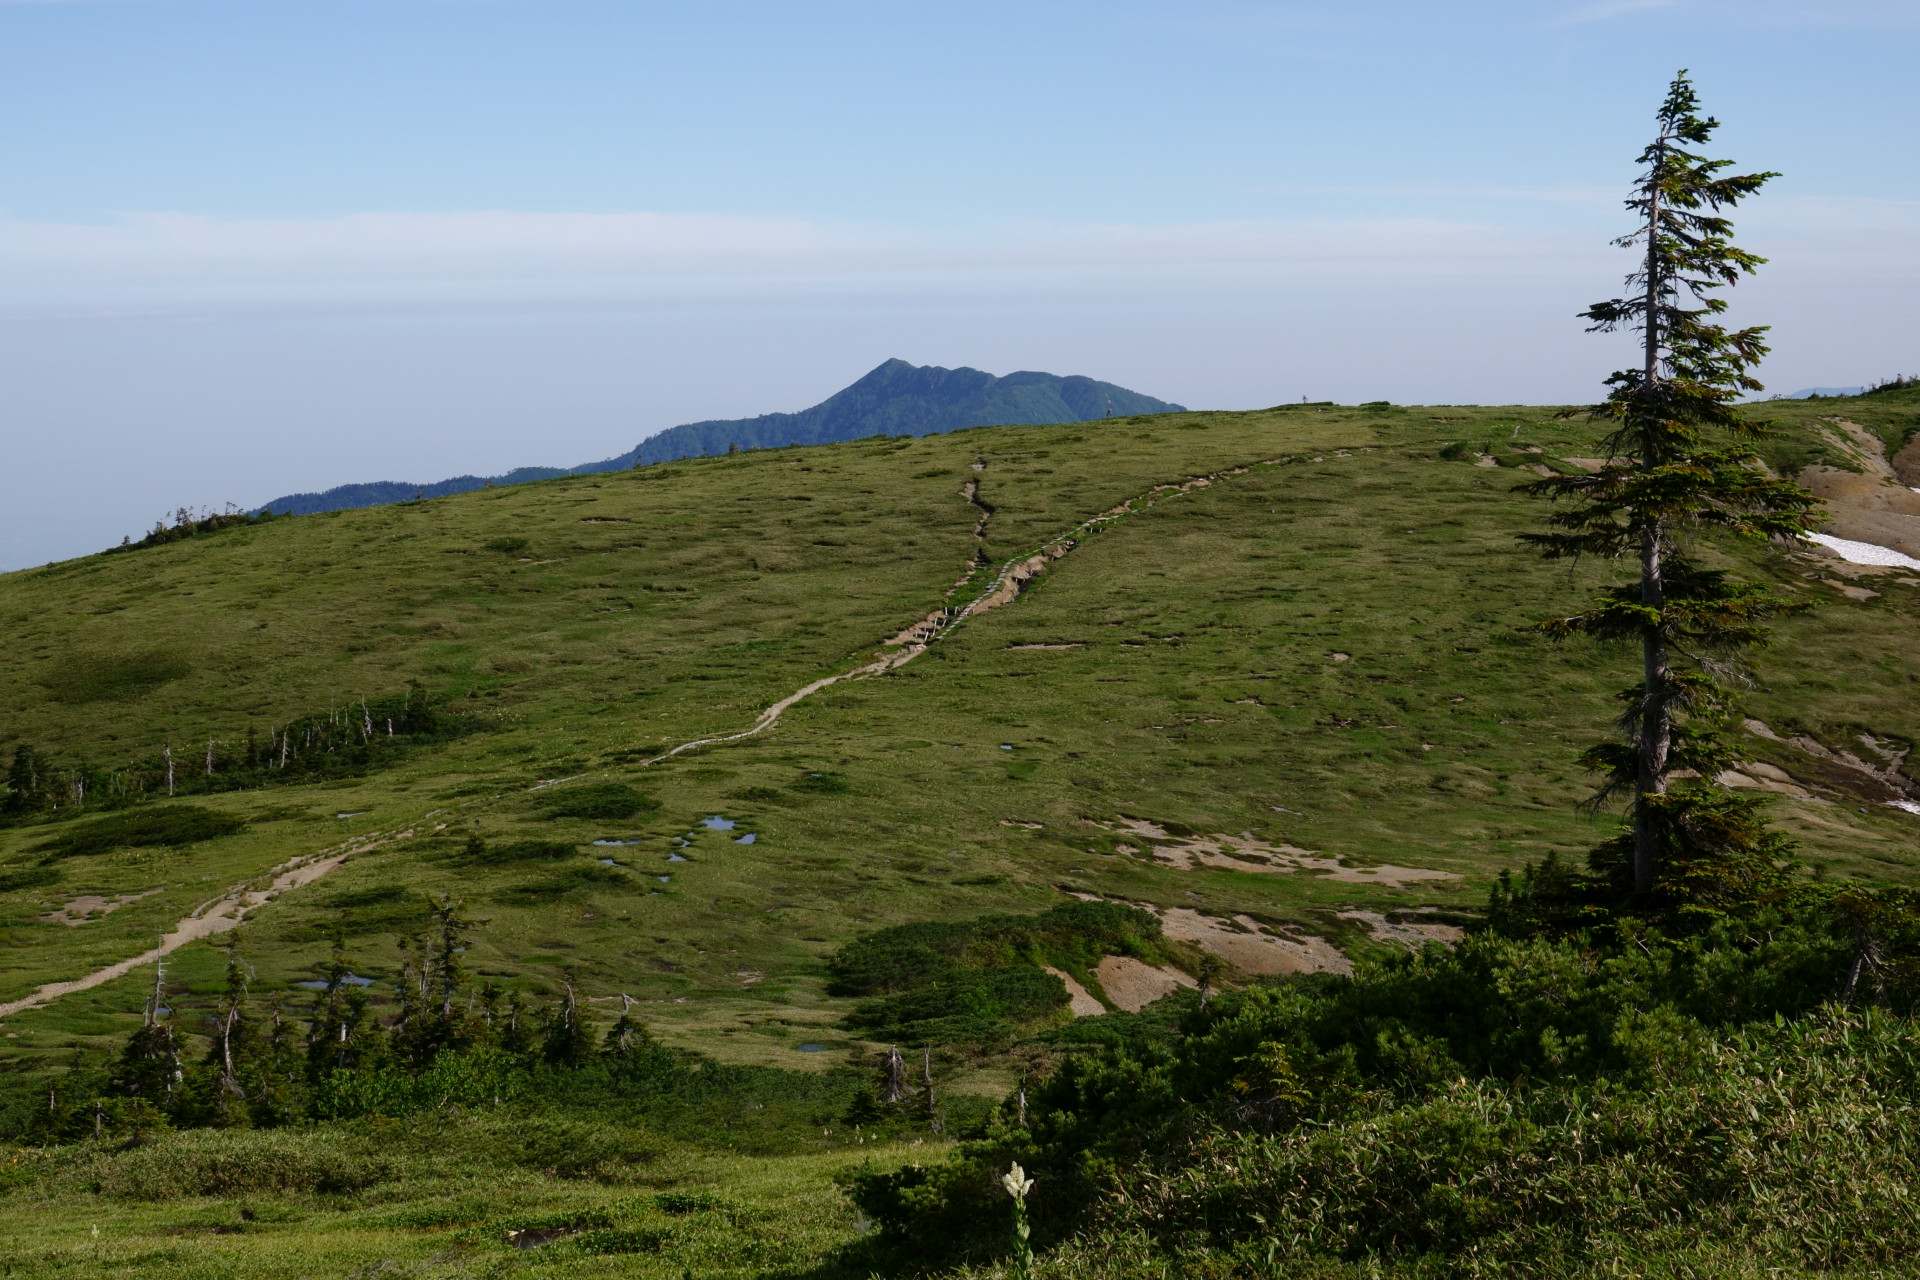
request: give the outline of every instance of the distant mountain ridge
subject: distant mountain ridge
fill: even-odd
[[[524,467],[492,478],[466,475],[427,484],[381,481],[344,485],[321,492],[284,495],[256,509],[281,514],[304,514],[377,505],[576,474],[587,474],[744,449],[832,443],[878,435],[927,435],[986,425],[1036,425],[1185,411],[1184,407],[1091,378],[1022,371],[999,377],[976,369],[919,366],[891,358],[854,383],[815,406],[795,413],[771,413],[748,419],[703,421],[672,427],[647,438],[623,455],[570,468]]]

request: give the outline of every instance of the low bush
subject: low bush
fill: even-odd
[[[13,892],[49,886],[58,883],[63,877],[59,871],[50,867],[38,866],[0,875],[0,893]]]
[[[341,1133],[197,1130],[165,1135],[150,1144],[96,1153],[75,1172],[100,1194],[138,1200],[156,1201],[199,1196],[234,1196],[294,1192],[334,1194],[358,1190],[401,1176],[401,1163],[372,1144],[355,1141]]]
[[[77,824],[59,836],[35,846],[34,851],[45,855],[45,862],[67,857],[96,855],[127,847],[177,847],[245,831],[247,823],[238,816],[199,806],[179,804],[111,814]]]
[[[1316,974],[1224,994],[1204,1005],[1190,997],[1175,1035],[1148,1027],[1078,1052],[1033,1091],[1025,1128],[1003,1110],[1001,1129],[948,1162],[851,1179],[853,1202],[880,1227],[866,1262],[910,1271],[996,1258],[1006,1246],[1007,1201],[996,1179],[1017,1159],[1039,1182],[1029,1202],[1039,1243],[1071,1241],[1053,1275],[1130,1274],[1083,1269],[1104,1250],[1150,1255],[1184,1273],[1218,1275],[1563,1275],[1600,1257],[1622,1258],[1682,1226],[1761,1265],[1814,1270],[1879,1267],[1920,1250],[1920,1215],[1908,1193],[1920,1176],[1920,1028],[1912,1019],[1905,934],[1888,924],[1868,943],[1847,889],[1749,909],[1677,938],[1620,915],[1596,932],[1531,934],[1541,917],[1510,884],[1494,894],[1515,934],[1483,930],[1457,946],[1379,962],[1349,978]],[[1876,962],[1874,995],[1898,1011],[1849,1009],[1833,1002],[1859,986],[1863,954]]]
[[[1159,960],[1164,941],[1159,921],[1149,912],[1120,904],[1101,902],[1072,902],[1035,916],[987,916],[968,922],[932,922],[903,925],[863,934],[838,950],[828,962],[835,995],[873,995],[910,989],[959,968],[985,968],[1018,964],[1090,967],[1105,955],[1119,954]]]
[[[1171,957],[1157,919],[1149,912],[1117,903],[1072,902],[1031,917],[990,915],[967,922],[930,922],[899,926],[864,934],[841,948],[828,962],[833,994],[869,996],[846,1021],[874,1037],[914,1043],[999,1042],[1060,1020],[1070,1004],[1065,983],[1043,969],[1050,967],[1085,976],[1107,955],[1130,955],[1161,964]]]
[[[661,1252],[673,1239],[669,1233],[655,1230],[610,1228],[585,1231],[565,1243],[569,1251],[592,1256],[649,1253]]]
[[[955,970],[902,992],[863,1002],[846,1020],[849,1028],[870,1030],[875,1037],[911,1043],[990,1043],[1010,1038],[1016,1028],[1035,1026],[1067,1009],[1070,998],[1062,979],[1027,964],[999,968]]]
[[[548,818],[573,818],[597,820],[621,820],[652,812],[660,807],[659,802],[625,783],[607,782],[567,788],[550,793],[539,801],[539,808]]]
[[[72,656],[41,681],[55,701],[72,704],[131,701],[190,673],[192,664],[183,656],[168,650],[157,649],[124,653]]]
[[[537,880],[524,882],[503,888],[493,895],[495,901],[511,904],[531,905],[558,900],[580,892],[613,887],[629,887],[634,883],[631,875],[617,868],[592,863],[567,868],[559,873]]]
[[[567,842],[527,840],[503,843],[487,842],[477,835],[470,835],[462,847],[452,855],[453,860],[466,865],[506,866],[520,863],[565,861],[578,855],[579,845]]]

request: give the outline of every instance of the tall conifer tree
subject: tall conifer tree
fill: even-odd
[[[1718,294],[1765,261],[1733,244],[1726,211],[1760,189],[1774,173],[1724,174],[1733,161],[1709,159],[1691,149],[1706,144],[1719,122],[1700,115],[1694,87],[1683,70],[1672,82],[1657,114],[1658,133],[1638,158],[1642,170],[1626,203],[1639,227],[1615,242],[1639,255],[1624,294],[1583,311],[1592,331],[1634,330],[1641,336],[1640,366],[1611,374],[1609,396],[1589,413],[1611,424],[1604,466],[1592,475],[1552,477],[1523,487],[1560,505],[1547,519],[1554,532],[1522,535],[1546,556],[1638,560],[1638,581],[1604,590],[1594,609],[1541,624],[1544,631],[1636,643],[1642,654],[1642,680],[1623,694],[1622,737],[1589,750],[1582,759],[1607,775],[1593,803],[1623,794],[1631,798],[1631,836],[1602,847],[1596,860],[1644,897],[1661,889],[1686,898],[1743,860],[1749,879],[1785,851],[1784,842],[1757,821],[1753,801],[1729,795],[1706,782],[1727,765],[1727,746],[1717,727],[1729,709],[1725,681],[1743,676],[1742,652],[1764,641],[1766,620],[1804,608],[1693,559],[1699,536],[1716,531],[1754,539],[1803,535],[1815,499],[1798,485],[1772,477],[1748,445],[1766,426],[1744,416],[1737,400],[1763,388],[1751,372],[1767,351],[1764,326],[1731,330],[1718,321],[1728,305]],[[1700,774],[1702,782],[1674,791],[1671,781],[1682,770]]]

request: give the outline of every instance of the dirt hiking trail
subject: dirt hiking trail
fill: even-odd
[[[882,643],[890,652],[851,669],[817,679],[765,708],[749,727],[739,732],[688,741],[642,762],[642,767],[658,764],[684,752],[749,739],[774,728],[787,710],[815,693],[843,681],[860,680],[882,675],[911,661],[970,618],[1012,602],[1049,564],[1068,555],[1087,537],[1124,518],[1147,511],[1157,503],[1263,467],[1278,466],[1292,460],[1291,455],[1240,465],[1177,482],[1159,483],[1143,493],[1082,522],[1031,551],[1009,559],[968,603],[958,608],[946,606],[932,612]],[[980,499],[981,481],[977,477],[966,482],[957,496],[981,512],[972,530],[977,543],[982,542],[994,510]],[[950,599],[975,582],[986,559],[976,544],[975,557],[947,594]],[[975,473],[985,472],[987,465],[983,459],[971,465]]]
[[[252,888],[247,882],[233,887],[224,894],[201,904],[163,935],[155,948],[105,967],[77,979],[45,984],[29,996],[0,1004],[0,1017],[8,1017],[46,1004],[62,996],[96,987],[123,977],[143,965],[157,961],[190,942],[237,928],[251,911],[291,889],[309,884],[337,868],[352,856],[413,835],[412,827],[398,832],[370,836],[284,862],[264,874],[274,877],[264,888]]]

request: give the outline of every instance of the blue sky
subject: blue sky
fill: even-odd
[[[1911,298],[1920,280],[1919,3],[1611,0],[1594,3],[1077,3],[577,3],[570,0],[142,0],[0,3],[0,420],[10,461],[0,479],[0,569],[86,552],[182,504],[254,503],[293,489],[597,459],[675,421],[804,407],[885,359],[1092,374],[1195,406],[1238,408],[1311,397],[1479,402],[1586,399],[1617,358],[1611,340],[1583,335],[1573,313],[1617,287],[1619,200],[1666,78],[1684,64],[1724,125],[1715,150],[1786,175],[1741,214],[1741,240],[1776,261],[1738,294],[1741,318],[1775,325],[1774,387],[1855,383],[1920,368]]]

